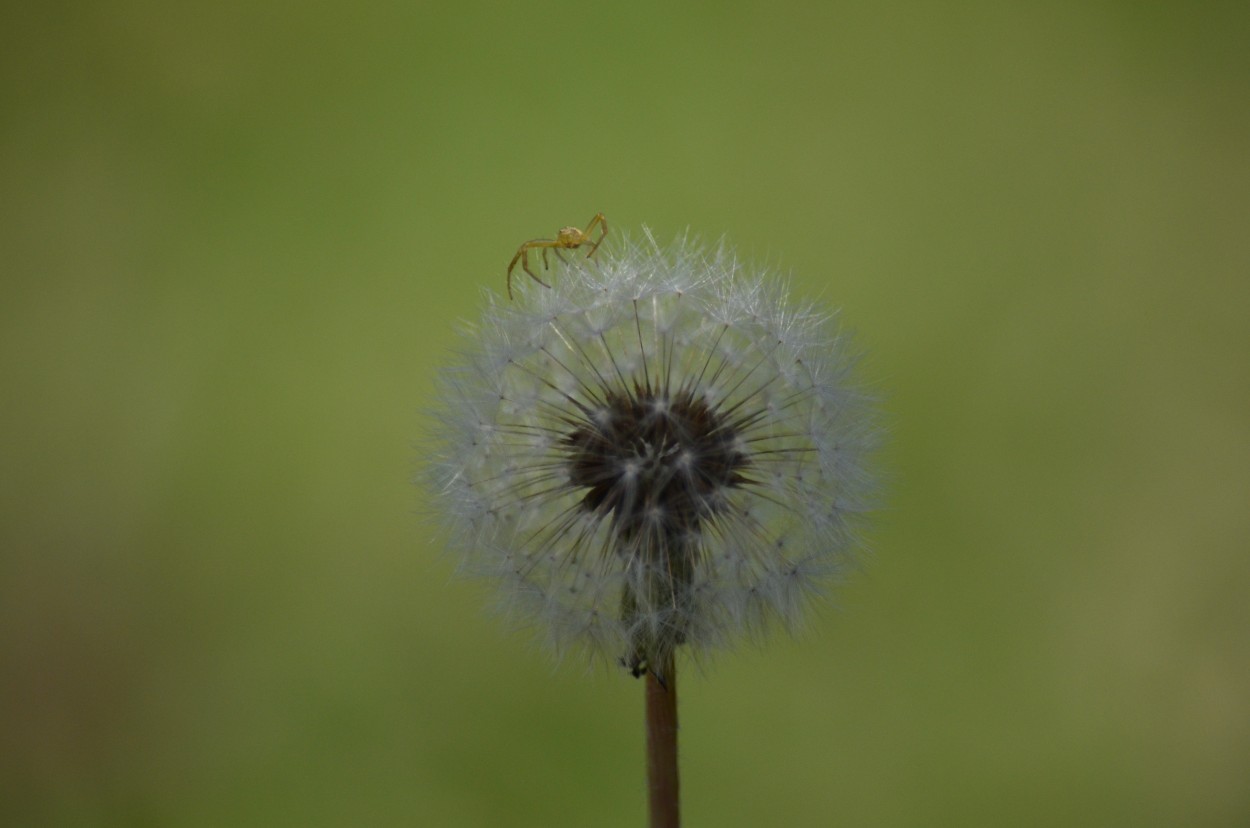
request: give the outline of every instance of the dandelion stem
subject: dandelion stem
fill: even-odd
[[[650,823],[651,828],[677,828],[680,824],[677,746],[677,707],[675,662],[670,653],[668,661],[657,670],[649,670],[645,677],[647,770],[648,776]],[[657,672],[662,676],[663,680],[657,678]]]

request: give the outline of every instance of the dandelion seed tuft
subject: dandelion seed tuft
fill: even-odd
[[[508,612],[543,631],[559,653],[572,648],[622,663],[637,675],[670,662],[678,646],[708,651],[777,624],[793,628],[809,602],[854,559],[856,517],[868,508],[874,487],[868,464],[876,432],[873,404],[850,380],[854,357],[827,317],[808,306],[790,302],[782,285],[745,270],[724,246],[711,252],[685,239],[664,250],[647,234],[643,242],[602,249],[595,261],[575,259],[553,274],[551,289],[527,280],[514,286],[517,302],[491,301],[454,364],[442,373],[433,474],[439,510],[464,571],[496,580]]]

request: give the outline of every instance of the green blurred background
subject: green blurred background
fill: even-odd
[[[682,680],[683,791],[688,825],[1245,825],[1250,823],[1250,213],[1250,13],[1244,3],[788,4],[169,3],[10,4],[0,15],[0,817],[2,825],[640,825],[643,821],[641,685],[624,675],[560,664],[486,614],[484,587],[459,581],[420,519],[419,449],[438,364],[520,243],[605,211],[613,229],[729,238],[745,257],[792,274],[796,292],[839,306],[869,353],[864,377],[888,399],[890,499],[872,534],[873,557],[800,638],[725,654]]]

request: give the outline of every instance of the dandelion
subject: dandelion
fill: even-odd
[[[491,301],[458,361],[443,376],[434,476],[448,536],[466,572],[495,579],[509,614],[541,630],[559,654],[574,648],[647,676],[649,736],[673,745],[652,745],[652,818],[665,825],[676,819],[675,699],[676,651],[708,652],[776,625],[793,629],[814,597],[853,561],[857,516],[867,509],[874,485],[867,464],[876,433],[872,403],[849,379],[854,356],[823,314],[788,300],[784,287],[745,270],[724,246],[710,253],[687,239],[663,250],[648,233],[642,243],[604,249],[594,261],[574,260],[554,274],[551,289],[527,280],[516,286],[517,302]],[[655,784],[671,784],[670,816],[657,815]]]

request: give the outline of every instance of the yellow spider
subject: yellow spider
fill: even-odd
[[[507,269],[507,283],[508,297],[512,299],[511,277],[518,260],[522,263],[523,270],[533,279],[545,287],[551,287],[531,271],[528,262],[528,251],[535,248],[541,248],[542,252],[544,269],[548,269],[547,249],[554,249],[563,262],[559,249],[575,249],[587,244],[591,245],[587,258],[593,255],[605,237],[608,229],[607,222],[602,213],[597,213],[583,231],[573,227],[565,227],[559,230],[555,239],[533,239],[522,244],[516,252]],[[601,232],[598,239],[592,242],[590,235],[597,225],[601,226]]]

